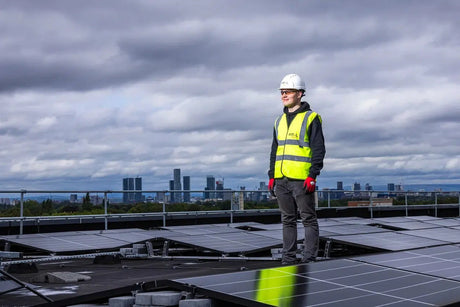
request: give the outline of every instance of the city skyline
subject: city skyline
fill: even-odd
[[[210,173],[225,180],[225,186],[234,189],[243,186],[251,188],[266,180],[274,121],[283,110],[278,89],[281,78],[288,73],[298,73],[306,82],[306,100],[322,117],[327,152],[318,186],[332,188],[340,179],[350,184],[356,181],[373,185],[398,184],[460,184],[460,145],[457,134],[460,129],[458,55],[458,16],[460,2],[450,0],[390,1],[292,1],[275,2],[234,0],[230,8],[208,0],[183,2],[179,11],[175,3],[166,1],[95,1],[71,2],[41,1],[39,5],[32,1],[1,1],[0,82],[0,189],[120,189],[120,178],[143,177],[143,188],[164,189],[171,177],[171,169],[178,168],[190,175],[192,189],[204,187],[199,181]],[[296,36],[288,48],[279,39],[292,36]]]

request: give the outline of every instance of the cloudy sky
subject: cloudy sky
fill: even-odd
[[[306,99],[322,117],[327,150],[325,166],[318,182],[320,187],[334,187],[339,179],[349,186],[356,181],[375,185],[389,183],[460,183],[460,35],[460,1],[402,0],[376,1],[319,1],[208,0],[186,1],[159,0],[37,1],[0,1],[0,190],[24,189],[121,189],[122,177],[143,176],[144,189],[167,189],[175,168],[181,168],[183,175],[191,175],[192,189],[204,189],[207,174],[225,178],[225,187],[234,188],[244,185],[248,189],[258,186],[259,181],[266,181],[273,122],[282,109],[278,87],[283,75],[297,72],[307,83]]]

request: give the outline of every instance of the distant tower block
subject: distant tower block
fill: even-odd
[[[239,197],[239,210],[244,210],[244,193],[241,191],[240,190]]]

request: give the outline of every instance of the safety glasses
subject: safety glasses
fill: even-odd
[[[281,95],[289,94],[295,92],[297,92],[297,90],[282,90],[280,91]]]

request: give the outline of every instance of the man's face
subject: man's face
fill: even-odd
[[[301,102],[302,92],[294,89],[282,89],[280,90],[281,94],[281,98],[282,102],[285,107],[291,108]]]

